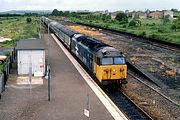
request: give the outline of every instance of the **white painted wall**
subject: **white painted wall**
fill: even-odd
[[[17,57],[18,63],[18,74],[22,75],[23,74],[29,74],[29,69],[32,65],[32,74],[38,75],[39,76],[43,76],[45,72],[45,50],[18,50],[18,59]]]

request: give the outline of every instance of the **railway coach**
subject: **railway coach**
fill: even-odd
[[[127,83],[126,79],[127,75],[127,68],[126,61],[124,55],[114,48],[113,47],[103,43],[96,39],[79,33],[63,25],[59,24],[59,23],[48,18],[43,17],[42,20],[46,25],[46,27],[49,23],[50,30],[58,37],[60,41],[64,43],[69,50],[83,63],[90,72],[90,73],[94,74],[101,84],[105,85],[116,84],[114,85],[120,86]]]

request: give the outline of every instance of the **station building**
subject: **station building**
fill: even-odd
[[[21,40],[17,43],[16,50],[17,54],[17,58],[18,74],[20,75],[24,75],[31,74],[35,76],[44,76],[45,72],[45,54],[46,46],[43,40],[39,39],[24,39],[26,40]]]

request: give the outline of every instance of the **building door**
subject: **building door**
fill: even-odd
[[[28,74],[29,73],[29,69],[31,65],[30,65],[31,51],[18,51],[18,74]]]

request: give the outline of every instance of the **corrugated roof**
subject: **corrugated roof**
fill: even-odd
[[[16,50],[42,50],[47,49],[47,48],[43,40],[37,39],[24,39],[26,40],[21,40],[17,43]]]

